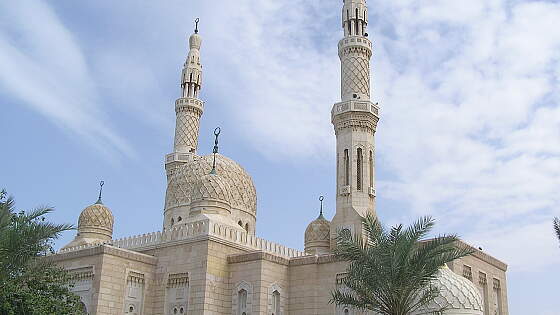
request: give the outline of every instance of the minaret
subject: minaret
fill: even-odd
[[[168,180],[173,173],[175,169],[183,163],[188,162],[196,152],[198,143],[199,127],[200,118],[203,112],[204,102],[198,98],[202,84],[202,66],[200,62],[200,56],[201,38],[198,34],[198,24],[199,20],[197,17],[194,34],[190,36],[189,41],[190,49],[181,74],[180,84],[182,92],[181,97],[175,101],[176,123],[173,153],[166,155],[165,166]]]
[[[336,213],[331,224],[331,238],[335,237],[340,229],[347,228],[356,233],[361,232],[361,219],[370,213],[375,215],[375,187],[374,183],[375,147],[374,137],[379,117],[379,107],[370,101],[370,61],[372,54],[372,43],[367,37],[366,28],[368,23],[366,0],[345,0],[342,12],[342,26],[344,30],[344,38],[338,42],[338,52],[341,63],[341,102],[335,104],[332,109],[331,117],[336,137],[337,184]]]

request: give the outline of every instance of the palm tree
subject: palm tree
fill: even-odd
[[[560,220],[559,218],[555,218],[553,223],[556,234],[560,242]]]
[[[342,229],[337,238],[337,246],[334,252],[339,259],[349,261],[347,272],[341,282],[342,287],[332,292],[331,302],[339,306],[351,306],[361,310],[367,310],[384,315],[406,315],[422,310],[438,296],[439,290],[430,284],[436,277],[438,271],[444,264],[472,253],[472,249],[456,246],[458,239],[457,235],[444,235],[429,239],[424,239],[434,226],[434,220],[430,217],[423,217],[408,227],[398,225],[387,231],[374,216],[368,215],[363,221],[364,237],[352,235],[348,229]]]
[[[45,216],[54,210],[47,207],[37,208],[27,213],[23,211],[16,212],[13,197],[6,197],[6,193],[3,189],[0,193],[0,314],[78,314],[79,298],[70,292],[69,287],[71,279],[65,271],[43,258],[48,254],[53,252],[53,242],[64,231],[72,229],[72,225],[62,224],[55,224],[45,221]]]

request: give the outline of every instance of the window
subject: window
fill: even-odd
[[[373,157],[373,153],[370,149],[369,156],[369,185],[370,187],[374,187],[374,172]]]
[[[239,226],[243,227],[243,224],[241,220],[239,220],[238,223]]]
[[[171,225],[174,225],[175,222],[173,218],[171,220]]]
[[[247,308],[247,292],[245,289],[241,289],[238,293],[238,314],[246,314]]]
[[[359,35],[359,12],[357,7],[356,10],[356,20],[355,24],[356,22],[355,29],[355,35]]]
[[[345,177],[344,182],[347,187],[349,184],[349,154],[348,149],[345,149],[344,152]]]
[[[249,225],[247,222],[245,225],[245,229],[248,234],[249,231]]]
[[[177,220],[177,222],[181,222],[182,221],[182,217],[180,215]]]
[[[272,294],[272,311],[273,309],[272,315],[280,315],[280,294],[276,289]]]
[[[359,148],[357,150],[357,190],[360,191],[362,190],[362,182],[363,164],[363,157],[362,150],[363,149]]]
[[[470,266],[466,265],[464,265],[463,268],[463,276],[468,279],[472,281],[472,270]]]

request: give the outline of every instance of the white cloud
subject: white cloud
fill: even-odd
[[[558,261],[547,256],[555,249],[549,222],[560,202],[556,189],[560,186],[560,110],[559,106],[560,34],[552,31],[560,19],[560,5],[543,1],[517,2],[501,0],[437,1],[400,0],[370,2],[370,33],[375,45],[372,70],[374,99],[382,104],[382,118],[377,136],[378,166],[390,169],[394,179],[379,182],[379,193],[385,198],[408,202],[414,215],[431,213],[444,223],[443,230],[459,232],[509,263],[516,270],[545,266]],[[231,103],[237,121],[248,131],[245,137],[268,158],[301,161],[311,158],[313,162],[333,154],[333,134],[330,122],[330,108],[339,98],[339,63],[336,53],[336,43],[342,33],[337,27],[340,3],[308,2],[296,6],[271,1],[247,2],[235,2],[235,16],[227,13],[234,8],[226,8],[211,18],[231,28],[207,30],[218,35],[205,41],[204,55],[221,54],[218,71],[207,73],[205,78],[224,87],[224,100]],[[540,264],[535,264],[522,256],[510,253],[511,243],[529,245],[526,240],[539,229],[539,246],[532,247],[531,255]],[[252,136],[258,129],[262,136]]]
[[[379,74],[380,94],[384,107],[379,136],[378,151],[385,165],[389,165],[397,175],[397,181],[380,183],[379,193],[396,200],[405,197],[416,214],[429,211],[445,223],[445,229],[464,231],[466,237],[492,249],[491,253],[505,260],[517,269],[541,267],[559,261],[548,256],[557,249],[550,230],[550,220],[560,203],[560,198],[556,192],[560,184],[560,156],[558,146],[560,142],[558,68],[560,57],[560,36],[550,32],[560,19],[560,5],[545,2],[517,3],[493,0],[461,2],[437,1],[421,4],[417,1],[379,2],[379,11],[394,12],[389,19],[374,26],[381,53],[374,61],[381,70]],[[540,246],[533,246],[528,257],[511,252],[528,244],[532,234]],[[397,35],[382,31],[383,24],[399,25]],[[391,55],[405,56],[396,63]]]
[[[0,4],[0,77],[0,88],[8,95],[35,110],[72,135],[77,135],[100,152],[110,158],[125,155],[132,156],[132,147],[110,127],[104,114],[96,103],[99,99],[95,87],[95,83],[89,72],[88,65],[78,45],[71,34],[48,6],[38,0]]]

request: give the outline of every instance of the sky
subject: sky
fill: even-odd
[[[335,211],[335,138],[329,115],[333,104],[340,100],[340,67],[336,46],[342,35],[340,20],[341,1],[328,0],[148,1],[24,1],[0,1],[0,185],[16,198],[18,210],[47,205],[55,207],[50,220],[75,224],[82,209],[96,201],[100,179],[105,181],[103,199],[115,215],[114,238],[161,230],[165,188],[163,157],[172,150],[174,130],[174,101],[180,94],[179,79],[195,17],[200,17],[201,53],[205,81],[200,95],[206,103],[200,129],[199,154],[211,153],[214,127],[221,126],[220,152],[238,161],[253,177],[258,193],[257,235],[302,250],[305,226],[318,216],[318,196],[325,195],[325,215],[331,219]],[[555,315],[560,307],[558,296],[560,245],[553,235],[552,218],[560,215],[560,26],[560,4],[556,1],[534,0],[369,0],[369,34],[374,46],[372,61],[372,100],[381,106],[381,118],[376,135],[377,214],[386,225],[409,223],[426,214],[438,220],[434,233],[457,233],[461,238],[508,264],[508,291],[510,315]],[[76,232],[66,232],[56,243],[57,249],[70,241]]]

